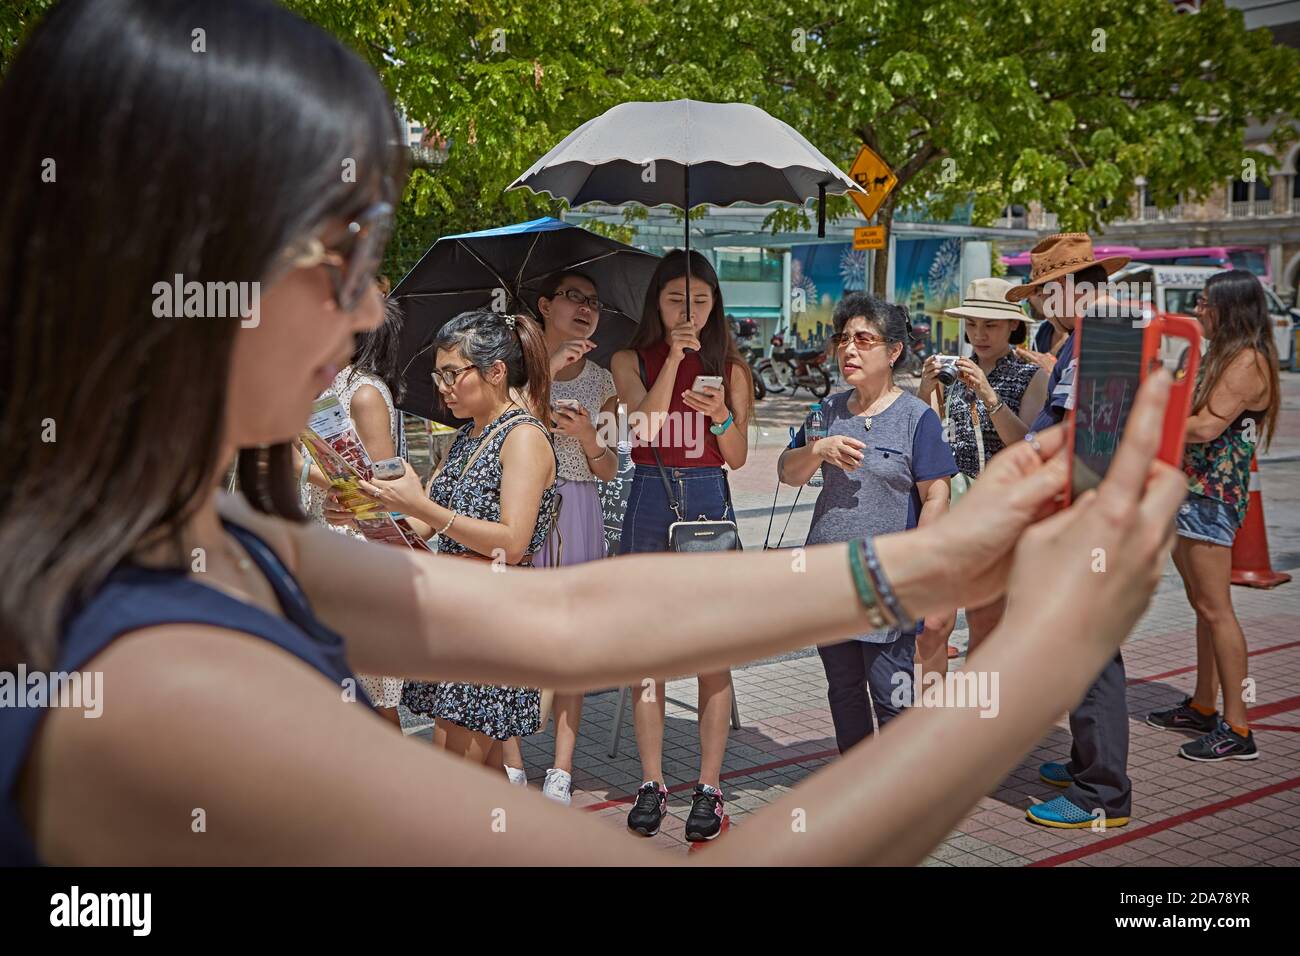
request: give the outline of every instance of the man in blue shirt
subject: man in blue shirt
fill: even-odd
[[[1127,774],[1128,724],[1125,671],[1121,654],[1117,653],[1090,687],[1082,702],[1068,715],[1073,742],[1068,762],[1047,762],[1038,768],[1041,781],[1065,789],[1060,797],[1031,807],[1027,812],[1028,821],[1060,829],[1127,825],[1131,811],[1131,782]],[[1048,384],[1048,400],[1031,427],[1031,433],[1061,422],[1075,401],[1077,318],[1103,295],[1108,276],[1129,261],[1125,256],[1097,260],[1087,234],[1071,233],[1047,237],[1031,250],[1031,275],[1028,284],[1011,288],[1006,297],[1013,302],[1029,297],[1040,314],[1051,316],[1071,334],[1062,346]]]

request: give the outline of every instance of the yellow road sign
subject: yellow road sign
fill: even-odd
[[[860,250],[883,249],[885,245],[885,228],[881,226],[855,228],[853,235],[853,250]]]
[[[849,194],[864,216],[870,219],[874,215],[897,184],[897,178],[887,164],[872,150],[864,144],[850,169],[849,174],[857,184],[867,191],[867,196],[855,193]]]

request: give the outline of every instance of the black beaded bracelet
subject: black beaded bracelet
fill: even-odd
[[[915,622],[904,612],[882,567],[874,543],[874,538],[862,538],[863,557],[874,588],[889,616],[893,618],[894,626],[902,630],[910,630]]]

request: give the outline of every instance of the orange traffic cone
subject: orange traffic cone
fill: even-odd
[[[1250,474],[1248,509],[1244,522],[1235,539],[1232,551],[1232,564],[1231,583],[1258,588],[1271,588],[1291,580],[1290,574],[1274,572],[1271,567],[1256,458],[1252,456]]]

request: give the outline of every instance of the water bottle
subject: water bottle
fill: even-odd
[[[805,425],[805,433],[806,443],[809,447],[817,440],[827,436],[827,426],[821,403],[815,403],[810,406],[810,410]],[[822,468],[820,464],[807,483],[811,487],[821,487],[823,483]]]

